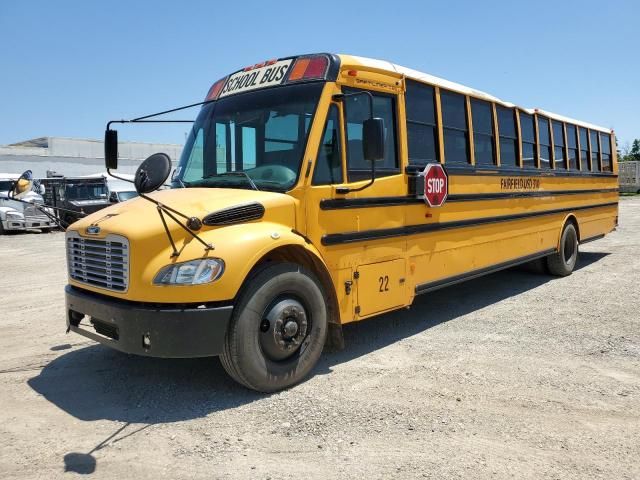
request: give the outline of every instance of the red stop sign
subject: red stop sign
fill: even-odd
[[[431,207],[439,207],[443,205],[447,197],[448,191],[448,177],[443,167],[439,164],[428,164],[422,173],[424,180],[424,201]]]

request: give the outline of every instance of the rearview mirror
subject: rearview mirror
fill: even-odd
[[[12,187],[11,194],[12,197],[20,198],[20,197],[29,192],[32,191],[33,185],[33,178],[31,170],[27,170],[14,182]]]
[[[117,169],[118,161],[118,135],[117,130],[107,129],[105,132],[104,145],[105,165],[107,169]]]
[[[142,162],[136,171],[134,179],[134,183],[136,190],[139,194],[145,194],[156,190],[165,183],[171,171],[171,159],[166,153],[157,153],[152,155]]]
[[[363,141],[364,159],[371,162],[378,161],[384,159],[385,145],[384,120],[381,118],[371,118],[364,121],[363,126]]]

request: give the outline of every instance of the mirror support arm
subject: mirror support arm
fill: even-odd
[[[201,221],[195,217],[189,217],[151,198],[144,194],[140,193],[140,197],[156,205],[164,227],[173,250],[172,257],[179,255],[172,237],[167,225],[164,215],[166,215],[170,218],[196,240],[205,247],[205,251],[214,250],[214,246],[211,244],[206,242],[192,230],[197,230],[201,228]],[[186,225],[177,218],[174,214],[178,215],[187,220]]]
[[[170,110],[130,120],[121,119],[119,120],[112,120],[107,123],[106,128],[107,131],[111,129],[111,124],[116,123],[124,124],[127,123],[193,123],[193,120],[145,120],[148,118],[192,107],[199,104],[196,104],[188,106]],[[134,183],[133,180],[128,179],[117,175],[113,173],[111,169],[107,167],[107,172],[110,176],[119,180],[124,181],[130,183]]]

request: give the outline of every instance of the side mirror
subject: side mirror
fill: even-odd
[[[107,129],[105,132],[104,145],[105,165],[107,169],[117,169],[118,161],[118,135],[117,130]]]
[[[171,171],[171,159],[166,153],[156,153],[144,160],[137,169],[134,178],[134,184],[138,194],[145,194],[156,190],[165,183]]]
[[[14,182],[12,187],[10,196],[14,197],[19,198],[33,189],[33,178],[31,170],[27,170]]]
[[[363,141],[364,159],[371,162],[378,161],[384,159],[385,147],[385,141],[384,120],[381,118],[371,118],[364,121],[363,126]]]

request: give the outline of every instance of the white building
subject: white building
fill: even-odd
[[[39,178],[45,178],[47,171],[53,171],[66,176],[79,176],[92,175],[104,171],[104,145],[102,140],[79,139],[56,137],[43,137],[0,147],[0,172],[21,173],[26,170],[32,170],[34,177]],[[158,144],[124,141],[119,143],[119,162],[118,173],[133,174],[140,162],[152,154],[162,152],[169,155],[175,167],[184,146],[175,144]]]

